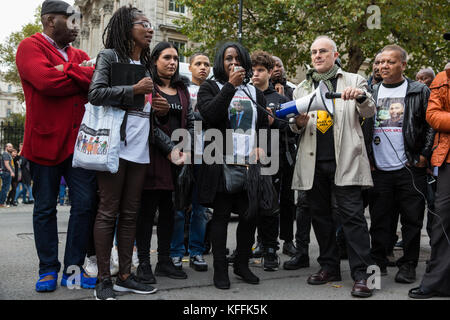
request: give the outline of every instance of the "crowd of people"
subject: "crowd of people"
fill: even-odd
[[[18,152],[11,143],[7,143],[3,152],[0,156],[1,166],[1,175],[0,208],[15,206],[19,204],[18,200],[22,196],[22,204],[33,204],[34,200],[31,188],[32,182],[31,180],[30,165],[28,161],[21,153],[22,147],[22,142]]]
[[[369,79],[342,70],[337,44],[328,36],[318,36],[310,46],[312,67],[306,72],[306,78],[294,90],[288,85],[282,60],[260,49],[251,53],[239,42],[225,42],[217,50],[212,64],[205,52],[192,55],[189,62],[192,80],[186,80],[179,74],[179,52],[175,45],[162,41],[150,50],[153,31],[152,24],[142,11],[132,6],[120,7],[112,16],[104,32],[104,48],[97,56],[95,67],[87,65],[88,54],[71,46],[79,32],[68,27],[67,20],[73,12],[65,1],[45,0],[41,10],[43,31],[23,40],[17,51],[16,62],[23,86],[27,107],[24,141],[20,156],[30,167],[34,200],[33,221],[35,241],[39,262],[39,277],[35,288],[37,292],[56,291],[61,264],[58,258],[56,207],[62,176],[69,188],[71,207],[64,258],[61,286],[72,286],[71,265],[81,268],[80,286],[92,290],[97,300],[114,300],[117,292],[156,293],[157,276],[184,280],[189,276],[183,269],[183,255],[188,254],[190,268],[201,273],[209,270],[204,255],[212,248],[214,286],[219,289],[230,289],[228,266],[232,262],[234,274],[247,283],[257,285],[260,281],[249,265],[250,258],[261,257],[264,271],[276,271],[280,266],[279,250],[291,257],[281,265],[286,271],[310,267],[309,240],[312,225],[319,247],[319,270],[308,277],[307,284],[318,285],[341,280],[341,259],[348,259],[354,285],[350,293],[356,297],[371,297],[374,291],[368,282],[370,266],[378,265],[382,275],[386,275],[401,220],[403,255],[396,263],[395,282],[410,284],[417,281],[416,270],[419,259],[421,231],[426,208],[428,213],[428,229],[432,252],[421,284],[407,293],[414,299],[450,294],[450,244],[449,240],[450,200],[450,112],[449,69],[436,75],[430,68],[418,70],[416,81],[405,77],[408,53],[396,44],[381,48],[374,59],[373,73]],[[126,110],[121,126],[118,172],[96,171],[72,166],[74,148],[87,101],[96,106],[108,106]],[[284,119],[274,117],[281,104],[310,95],[323,82],[329,91],[341,93],[341,99],[334,99],[331,114],[325,108]],[[113,67],[116,63],[144,66],[146,75],[135,84],[113,85]],[[187,205],[180,207],[177,200],[185,186],[180,186],[179,178],[187,169],[192,170],[192,192]],[[7,146],[2,162],[4,187],[15,177],[12,146]],[[226,246],[231,213],[238,214],[235,251],[231,254]],[[263,164],[266,157],[277,158],[279,165],[276,175],[263,176]],[[153,273],[150,256],[153,225],[157,230],[157,263]],[[266,131],[279,138],[273,146],[261,147]],[[172,139],[173,133],[182,128],[191,139]],[[210,163],[201,156],[211,149],[218,161]],[[211,131],[221,134],[224,139],[207,139]],[[0,205],[4,205],[7,190],[2,187]],[[364,215],[366,206],[370,214],[370,229]],[[143,95],[146,101],[139,108],[135,102]],[[201,123],[202,132],[194,131],[195,123]],[[21,181],[29,189],[31,180]],[[194,148],[180,148],[183,143]],[[208,78],[212,66],[214,77]]]

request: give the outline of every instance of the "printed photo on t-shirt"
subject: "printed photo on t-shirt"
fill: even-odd
[[[404,103],[404,98],[395,98],[390,97],[386,98],[378,99],[377,113],[377,117],[375,125],[377,127],[402,127],[405,106]]]
[[[233,130],[240,129],[244,130],[245,134],[248,134],[247,130],[252,129],[253,111],[252,105],[251,101],[239,99],[240,100],[236,99],[231,102],[232,107],[229,112],[229,116],[231,127]]]

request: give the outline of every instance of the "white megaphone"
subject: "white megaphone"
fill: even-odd
[[[309,111],[324,110],[328,112],[331,116],[334,113],[333,100],[325,97],[325,94],[329,92],[328,88],[322,80],[320,82],[316,90],[310,94],[297,100],[291,101],[280,105],[280,110],[275,111],[277,118],[289,118],[294,117],[299,114],[309,112]]]

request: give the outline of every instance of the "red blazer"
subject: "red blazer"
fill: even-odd
[[[32,36],[23,40],[19,45],[16,56],[16,63],[21,80],[25,97],[26,107],[26,115],[24,141],[22,155],[27,159],[42,165],[52,166],[60,163],[67,159],[73,152],[76,138],[81,121],[84,114],[84,106],[87,101],[87,95],[94,69],[90,67],[80,67],[79,64],[90,59],[86,53],[69,45],[67,52],[69,61],[67,62],[54,46],[39,32]],[[61,64],[65,67],[63,72],[57,70],[53,67]]]

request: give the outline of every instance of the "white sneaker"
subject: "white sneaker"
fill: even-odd
[[[137,254],[137,250],[135,250],[133,251],[132,260],[132,265],[136,268],[138,267],[139,263],[138,255]]]
[[[87,274],[91,277],[97,277],[98,271],[97,263],[97,259],[96,256],[86,257],[86,264],[85,268],[84,268]]]
[[[174,265],[177,270],[182,270],[182,257],[176,256],[175,257],[171,257],[173,265]]]
[[[111,251],[110,268],[110,270],[111,276],[115,276],[118,274],[119,270],[119,263],[117,247],[115,246],[114,245]]]

